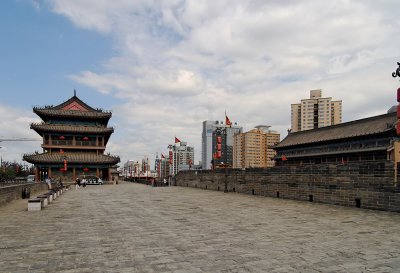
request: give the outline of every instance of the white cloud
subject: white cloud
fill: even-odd
[[[115,136],[113,136],[110,149],[119,153],[125,160],[137,153],[152,156],[166,147],[175,133],[196,147],[196,160],[200,160],[201,121],[208,119],[223,119],[224,110],[247,129],[261,123],[271,125],[285,136],[290,123],[290,104],[308,96],[309,89],[322,88],[324,95],[343,100],[345,121],[383,112],[395,102],[391,96],[399,83],[390,76],[399,58],[399,24],[394,1],[354,1],[338,0],[326,2],[313,0],[297,1],[242,1],[238,0],[200,1],[171,0],[167,1],[146,0],[134,1],[82,0],[76,1],[48,0],[54,12],[68,18],[77,27],[96,31],[110,36],[118,53],[96,70],[77,71],[70,79],[106,94],[124,99],[123,105],[115,105],[114,118],[118,125]]]
[[[1,130],[0,137],[0,154],[3,160],[8,161],[12,161],[16,160],[21,163],[22,157],[21,151],[29,152],[29,151],[33,152],[39,148],[41,141],[1,141],[1,139],[19,139],[24,138],[41,139],[34,130],[29,130],[29,124],[33,122],[39,122],[39,118],[35,118],[34,113],[23,110],[7,106],[0,103],[0,117],[1,115],[0,126]]]

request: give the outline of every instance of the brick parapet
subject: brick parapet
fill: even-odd
[[[0,206],[2,206],[8,204],[8,203],[22,198],[24,189],[28,189],[32,197],[34,194],[42,192],[47,190],[48,188],[47,184],[45,183],[28,183],[24,184],[12,185],[8,186],[0,187]]]
[[[248,169],[244,170],[236,169],[220,169],[212,171],[182,171],[176,177],[176,185],[223,191],[225,187],[225,176],[226,178],[228,191],[241,193],[283,198],[324,203],[345,206],[359,206],[363,208],[393,211],[400,211],[400,188],[394,183],[394,164],[390,161],[367,162],[340,164],[336,165],[332,164],[289,166],[280,166],[264,169]]]

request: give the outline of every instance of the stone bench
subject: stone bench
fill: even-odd
[[[56,187],[52,189],[51,189],[47,192],[37,196],[36,198],[29,199],[28,202],[28,211],[39,211],[43,208],[47,206],[63,193],[63,188],[61,187]]]
[[[35,198],[37,199],[41,199],[42,201],[42,208],[46,207],[46,205],[47,207],[49,203],[48,202],[48,196],[46,195],[40,195]]]
[[[36,196],[38,197],[36,198],[45,197],[47,198],[47,202],[48,204],[52,203],[53,199],[53,194],[49,192],[42,194],[40,196]]]
[[[29,199],[28,202],[28,211],[41,211],[43,199],[37,198],[33,198],[35,199]]]

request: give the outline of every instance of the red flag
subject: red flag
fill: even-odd
[[[161,153],[161,158],[165,158],[166,157],[162,154]]]
[[[226,121],[225,122],[227,126],[231,126],[232,124],[230,120],[226,114],[225,113],[226,119]]]
[[[177,143],[181,142],[176,136],[175,139],[175,143]]]

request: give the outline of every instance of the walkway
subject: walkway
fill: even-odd
[[[165,188],[154,188],[138,184],[123,183],[119,185],[89,186],[85,189],[69,191],[41,212],[26,212],[26,201],[20,200],[0,208],[0,272],[201,272],[400,272],[400,214],[261,197],[177,187]]]

